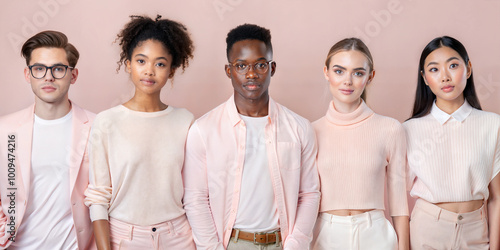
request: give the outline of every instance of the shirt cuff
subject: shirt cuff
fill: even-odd
[[[90,213],[90,217],[92,222],[98,220],[108,220],[108,211],[107,206],[94,204],[89,207]]]

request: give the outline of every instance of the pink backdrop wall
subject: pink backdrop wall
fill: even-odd
[[[196,47],[194,60],[184,74],[177,74],[172,88],[166,87],[162,94],[163,100],[170,105],[187,108],[198,117],[227,99],[232,93],[232,87],[223,70],[226,61],[225,50],[225,36],[230,29],[245,22],[258,24],[271,29],[277,71],[271,83],[270,91],[274,99],[312,121],[324,115],[331,97],[322,73],[325,57],[330,47],[340,39],[353,36],[362,38],[368,45],[374,57],[376,76],[368,90],[368,105],[377,112],[404,121],[410,114],[415,90],[418,60],[422,49],[430,40],[438,36],[449,35],[461,41],[467,47],[473,66],[477,90],[484,110],[500,113],[500,0],[458,0],[426,1],[398,0],[370,1],[326,0],[307,1],[291,0],[246,1],[240,0],[167,1],[133,0],[112,1],[42,0],[3,1],[0,11],[0,70],[1,74],[0,103],[0,115],[5,115],[27,106],[33,102],[33,95],[23,76],[25,61],[20,56],[20,48],[25,40],[39,31],[53,29],[65,32],[81,54],[78,66],[80,74],[77,82],[70,90],[70,98],[80,105],[96,113],[127,101],[133,95],[133,87],[124,71],[115,72],[119,51],[118,45],[112,43],[117,33],[129,19],[129,15],[136,14],[161,15],[184,23],[191,32]]]
[[[271,95],[278,101],[312,121],[322,116],[331,97],[322,73],[323,64],[328,50],[333,43],[345,37],[356,36],[366,41],[373,54],[377,73],[372,85],[368,90],[368,104],[377,112],[403,121],[409,116],[415,89],[418,58],[425,44],[436,36],[447,35],[453,36],[463,42],[470,54],[479,96],[484,109],[500,114],[500,30],[500,0],[424,1],[400,0],[369,1],[325,0],[310,1],[286,0],[261,1],[225,0],[181,1],[137,1],[133,0],[113,1],[42,0],[26,1],[4,1],[0,10],[0,69],[2,73],[0,97],[0,116],[15,111],[32,103],[33,95],[23,76],[24,59],[20,57],[20,47],[26,39],[39,31],[53,29],[66,33],[71,41],[80,51],[81,57],[77,66],[81,72],[78,81],[70,90],[71,99],[93,112],[98,112],[126,101],[133,94],[133,86],[128,80],[128,75],[122,71],[115,73],[119,50],[118,45],[113,43],[116,34],[128,20],[130,14],[159,14],[182,22],[189,28],[196,46],[194,59],[184,73],[176,75],[173,88],[166,87],[162,95],[165,102],[172,105],[187,108],[198,117],[228,98],[232,92],[231,84],[223,72],[223,66],[226,62],[225,51],[225,38],[228,31],[235,26],[246,22],[259,24],[272,30],[274,50],[274,59],[277,63],[277,72],[271,83]]]

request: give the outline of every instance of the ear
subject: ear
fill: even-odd
[[[174,75],[175,75],[176,69],[171,69],[169,76],[169,79],[173,79]]]
[[[230,78],[231,78],[230,66],[226,64],[225,67],[225,72],[227,77]]]
[[[25,67],[24,72],[25,80],[28,81],[26,82],[31,84],[31,78],[30,69],[27,67]]]
[[[327,81],[329,81],[328,71],[328,67],[326,66],[324,66],[323,70],[324,76]]]
[[[369,75],[369,77],[366,85],[369,85],[373,79],[375,75],[376,71],[374,70],[373,69]]]
[[[78,77],[78,74],[79,72],[77,68],[75,68],[71,70],[71,79],[70,84],[74,84],[76,81]]]
[[[276,70],[276,62],[273,61],[271,64],[271,76],[273,76],[275,74]]]
[[[467,69],[467,79],[470,78],[470,77],[472,73],[472,67],[470,59],[468,62]]]
[[[424,72],[422,71],[420,71],[420,74],[423,79],[425,84],[428,86],[430,84],[428,84],[426,79],[425,76]]]
[[[125,69],[127,73],[130,73],[131,71],[131,64],[130,60],[127,59],[125,62]]]

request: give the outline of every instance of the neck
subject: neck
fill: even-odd
[[[235,98],[235,104],[239,114],[246,116],[255,117],[260,117],[267,116],[268,114],[269,97],[267,94],[266,96],[262,98],[257,100],[253,100],[236,98],[236,95]]]
[[[39,117],[45,120],[52,120],[60,118],[64,116],[70,112],[71,108],[71,102],[67,99],[59,103],[50,103],[44,102],[37,98],[35,101],[35,108],[34,113]]]
[[[437,98],[436,101],[436,106],[440,109],[448,114],[452,114],[453,113],[457,110],[463,105],[465,100],[463,96],[460,97],[455,99],[456,100],[450,101],[449,101]]]
[[[163,103],[162,103],[160,98],[160,94],[151,95],[139,94],[136,92],[134,95],[134,97],[122,105],[132,110],[143,112],[155,112],[164,110],[169,106]]]
[[[347,103],[343,102],[333,99],[334,108],[340,113],[351,113],[353,112],[358,108],[361,103],[361,98],[357,99],[357,100],[350,103]]]

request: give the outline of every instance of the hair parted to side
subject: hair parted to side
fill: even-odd
[[[187,29],[184,25],[178,22],[164,18],[162,20],[161,15],[157,15],[156,19],[154,20],[147,16],[143,16],[131,15],[131,19],[119,33],[115,41],[119,41],[121,48],[120,59],[117,63],[118,65],[117,72],[125,62],[125,61],[130,60],[134,49],[142,42],[148,40],[156,40],[162,43],[171,55],[172,57],[171,70],[174,71],[181,66],[183,71],[189,64],[189,59],[193,57],[194,46]]]
[[[57,31],[50,30],[46,30],[38,33],[27,40],[23,45],[21,50],[21,54],[26,60],[26,64],[29,65],[31,58],[32,51],[38,48],[61,48],[65,50],[67,57],[68,62],[70,67],[75,67],[78,61],[79,57],[79,52],[72,44],[68,42],[67,36],[61,32]]]
[[[226,41],[227,46],[226,51],[228,62],[229,60],[229,54],[234,44],[239,41],[246,40],[257,40],[261,41],[265,43],[268,50],[273,51],[272,47],[270,30],[254,24],[244,24],[236,27],[228,32],[227,36]]]
[[[436,96],[426,84],[421,73],[425,73],[424,68],[425,61],[428,55],[437,49],[444,47],[448,47],[456,51],[467,65],[469,62],[469,56],[463,44],[454,38],[447,36],[442,36],[434,39],[426,45],[421,54],[418,71],[417,86],[412,115],[408,120],[414,118],[422,117],[430,113],[433,103],[436,98]],[[466,86],[463,92],[464,97],[471,106],[477,109],[481,110],[479,99],[477,97],[474,85],[472,70],[470,76],[467,80]]]
[[[373,65],[373,59],[371,54],[368,48],[364,42],[358,38],[345,38],[332,46],[329,51],[327,57],[325,61],[325,65],[328,69],[332,57],[339,52],[348,51],[354,50],[363,53],[368,60],[368,64],[370,68],[368,73],[370,73],[374,70]],[[366,100],[366,93],[364,90],[360,97],[364,100]]]

